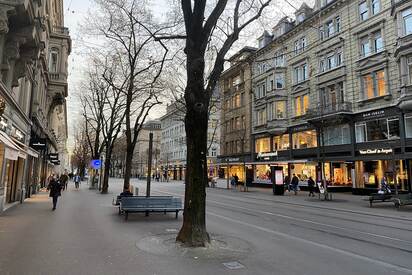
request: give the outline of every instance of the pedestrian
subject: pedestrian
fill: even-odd
[[[289,175],[286,175],[284,179],[284,185],[287,189],[290,193],[290,179]]]
[[[61,192],[62,186],[60,182],[55,175],[50,181],[49,186],[48,184],[47,190],[50,190],[49,197],[52,197],[53,205],[53,209],[52,207],[53,212],[55,210],[57,205],[58,197],[61,196]]]
[[[391,193],[391,190],[387,181],[387,180],[386,176],[384,176],[381,181],[381,184],[380,193],[389,194]]]
[[[308,182],[309,196],[315,197],[313,196],[315,196],[314,192],[315,184],[314,180],[311,178],[313,177],[309,177]]]
[[[80,180],[81,180],[79,175],[77,173],[74,177],[75,187],[77,190],[79,188]]]
[[[67,172],[65,172],[65,173],[61,175],[60,180],[64,191],[65,190],[66,190],[68,186],[68,182],[69,178],[67,174]]]
[[[235,186],[235,179],[233,173],[232,176],[230,178],[230,183],[233,190]]]
[[[235,189],[237,189],[237,187],[239,184],[239,178],[236,173],[234,176],[235,187],[234,185]]]
[[[294,192],[295,195],[297,195],[298,190],[299,178],[295,175],[297,174],[293,174],[293,176],[291,182],[291,187]]]

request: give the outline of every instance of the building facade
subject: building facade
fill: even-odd
[[[220,172],[219,176],[228,178],[232,175],[237,175],[240,181],[244,182],[247,177],[249,181],[253,179],[253,171],[250,165],[245,165],[252,161],[251,149],[252,145],[251,134],[251,103],[252,89],[251,85],[252,81],[251,77],[251,55],[258,49],[249,47],[245,47],[229,59],[230,67],[222,73],[219,82],[219,86],[221,102],[220,127],[221,131],[220,146],[220,153],[218,160],[220,167]]]
[[[264,184],[269,182],[275,166],[282,169],[284,175],[296,174],[300,179],[300,184],[305,185],[309,176],[319,181],[324,179],[331,188],[363,193],[375,191],[385,176],[392,186],[404,191],[411,190],[411,122],[409,114],[411,110],[411,52],[412,22],[410,1],[371,0],[361,1],[317,0],[313,9],[304,4],[296,11],[294,19],[284,17],[272,30],[272,36],[265,32],[259,40],[259,49],[253,56],[252,86],[254,91],[252,132],[254,140],[253,152],[254,182]]]
[[[184,118],[182,104],[179,102],[174,102],[167,106],[166,113],[163,117],[160,118],[162,131],[161,136],[161,147],[160,154],[161,162],[160,169],[163,179],[168,180],[185,180],[186,162],[186,135],[184,123]],[[217,157],[220,150],[220,146],[219,142],[220,138],[220,128],[218,124],[220,116],[220,102],[216,97],[212,99],[209,116],[208,135],[208,152],[207,156],[208,170],[209,177],[215,177],[218,173]]]
[[[67,94],[67,60],[71,45],[68,29],[63,28],[63,1],[0,1],[0,20],[1,24],[0,37],[0,61],[2,65],[0,83],[0,100],[1,104],[0,135],[0,209],[6,209],[17,201],[21,202],[33,192],[45,179],[48,172],[66,164],[59,160],[59,155],[66,153],[67,123],[65,101]],[[51,55],[54,49],[60,49],[57,56]]]

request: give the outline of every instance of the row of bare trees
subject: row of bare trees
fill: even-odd
[[[90,37],[94,36],[99,42],[103,41],[104,47],[96,51],[100,57],[93,61],[88,74],[87,87],[83,92],[82,98],[85,124],[91,154],[96,157],[104,151],[106,159],[106,165],[110,165],[111,150],[118,134],[124,129],[126,137],[126,163],[124,187],[129,187],[133,154],[139,133],[149,113],[159,105],[168,82],[173,82],[175,77],[184,82],[185,125],[187,146],[187,160],[185,184],[185,201],[183,225],[176,240],[188,246],[205,246],[210,240],[206,227],[205,211],[206,207],[207,163],[207,139],[209,112],[212,96],[223,68],[227,53],[238,39],[242,31],[259,18],[264,10],[269,6],[271,0],[182,0],[166,1],[170,8],[168,19],[161,23],[155,21],[149,7],[149,0],[95,0],[96,5],[84,28]],[[107,192],[107,174],[102,192]]]

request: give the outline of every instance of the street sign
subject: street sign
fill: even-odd
[[[50,153],[48,154],[49,160],[59,160],[59,154],[57,153]]]
[[[92,168],[97,170],[101,168],[102,162],[100,159],[96,159],[91,161],[91,166]]]

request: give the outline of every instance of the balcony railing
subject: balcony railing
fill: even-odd
[[[48,75],[49,75],[49,79],[52,81],[61,81],[65,82],[66,80],[66,75],[62,73],[53,72],[49,72]]]
[[[318,106],[314,108],[311,108],[307,111],[306,116],[310,118],[314,118],[327,116],[340,113],[352,113],[352,103],[350,102],[336,102],[338,103],[322,104],[318,104]]]
[[[55,33],[65,35],[69,35],[69,29],[67,27],[57,26],[53,26],[53,33]]]

